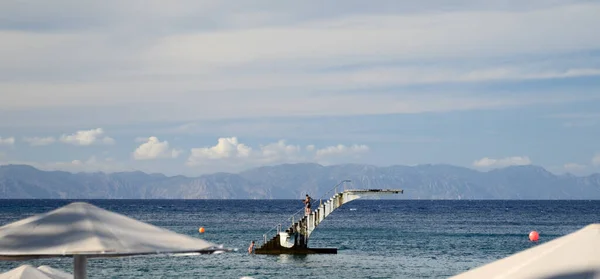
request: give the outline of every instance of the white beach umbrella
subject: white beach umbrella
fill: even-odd
[[[62,270],[53,268],[49,266],[43,265],[44,266],[39,266],[38,269],[46,273],[47,274],[54,276],[58,278],[65,279],[73,279],[73,275]]]
[[[515,279],[556,279],[579,278],[595,278],[600,279],[600,224],[591,224],[577,231],[504,258],[450,278],[455,279],[487,278],[492,279],[508,278]]]
[[[84,202],[75,202],[50,212],[34,216],[0,227],[0,260],[18,260],[55,257],[74,257],[74,278],[86,278],[85,266],[88,258],[99,257],[115,257],[150,254],[195,252],[200,253],[213,253],[217,251],[230,251],[204,240],[177,233],[161,228],[115,213],[100,208]]]
[[[46,270],[52,270],[52,273],[48,272],[44,269],[36,268],[30,265],[22,265],[7,272],[0,274],[0,279],[66,279],[73,278],[73,276],[65,272],[56,269],[50,268]]]

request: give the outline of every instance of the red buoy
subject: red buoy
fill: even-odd
[[[538,232],[535,231],[531,231],[529,235],[530,242],[531,241],[537,241],[539,240],[539,236]]]

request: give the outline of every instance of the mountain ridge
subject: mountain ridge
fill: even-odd
[[[40,199],[44,198],[61,199],[298,199],[308,192],[314,199],[322,195],[341,180],[348,179],[352,180],[352,188],[401,188],[405,190],[404,194],[391,198],[410,199],[600,199],[600,174],[595,173],[587,176],[577,176],[570,174],[553,174],[542,167],[533,165],[513,166],[486,171],[445,164],[426,164],[414,166],[393,165],[388,167],[363,164],[345,164],[325,166],[313,163],[299,163],[259,167],[236,173],[221,172],[193,177],[180,175],[170,176],[158,173],[146,173],[141,171],[121,172],[86,172],[44,171],[29,165],[0,165],[0,199]]]

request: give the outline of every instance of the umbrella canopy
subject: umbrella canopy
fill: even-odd
[[[219,250],[215,244],[196,238],[180,234],[142,222],[119,214],[108,211],[84,202],[75,202],[47,213],[34,216],[0,227],[0,259],[23,259],[80,255],[88,257],[105,257],[165,253],[214,251]]]
[[[59,278],[69,279],[73,279],[73,275],[70,274],[64,271],[57,269],[44,265],[43,266],[39,266],[38,269],[46,273]]]
[[[73,276],[65,272],[55,269],[47,267],[45,271],[42,267],[36,268],[30,265],[22,265],[5,273],[0,274],[0,279],[66,279],[73,278]],[[51,272],[47,272],[46,270],[51,270]]]
[[[88,258],[97,257],[115,257],[137,255],[169,253],[186,253],[190,252],[205,253],[212,253],[220,251],[231,251],[204,240],[177,233],[161,228],[115,213],[100,208],[84,202],[75,202],[50,212],[34,216],[0,227],[0,260],[19,260],[40,258],[72,256],[74,260],[74,279],[86,278],[86,266]]]
[[[488,278],[492,279],[507,278],[515,279],[526,278],[531,279],[535,278],[539,279],[580,278],[600,278],[600,224],[591,224],[577,231],[532,248],[523,251],[510,256],[458,275],[450,278],[455,279]]]

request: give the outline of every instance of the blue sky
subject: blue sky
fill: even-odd
[[[359,163],[382,165],[450,164],[485,170],[512,165],[535,164],[554,172],[584,175],[600,171],[600,41],[596,27],[600,25],[600,3],[592,1],[416,1],[330,1],[262,1],[252,2],[206,0],[202,1],[104,1],[96,6],[72,1],[37,2],[5,1],[0,4],[0,107],[0,164],[23,163],[41,168],[74,171],[111,171],[134,170],[191,175],[221,171],[235,172],[256,166],[311,161],[324,164]]]

